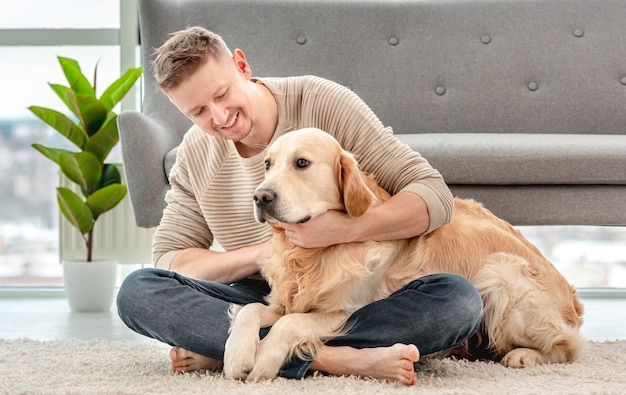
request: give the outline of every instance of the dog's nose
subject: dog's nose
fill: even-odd
[[[260,207],[262,206],[266,206],[272,202],[276,197],[276,192],[271,189],[263,188],[255,191],[253,198],[256,205]]]

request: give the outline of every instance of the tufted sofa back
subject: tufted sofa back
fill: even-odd
[[[392,126],[395,133],[495,133],[626,134],[626,1],[620,0],[594,0],[359,0],[303,0],[237,0],[236,5],[230,0],[144,0],[139,2],[143,65],[150,65],[153,50],[167,39],[169,33],[193,25],[201,25],[222,35],[230,48],[242,48],[252,66],[254,75],[259,77],[313,74],[328,78],[350,87],[369,104],[385,125]],[[150,68],[146,66],[144,113],[165,123],[178,134],[184,133],[190,124],[156,89]]]

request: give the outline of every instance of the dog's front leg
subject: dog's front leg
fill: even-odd
[[[247,381],[256,381],[260,379],[272,379],[276,377],[283,365],[296,349],[300,348],[304,343],[318,344],[331,337],[337,335],[337,328],[341,327],[348,317],[344,314],[294,313],[283,316],[275,323],[266,337],[262,340],[258,349],[254,367],[248,375]]]
[[[260,328],[272,325],[281,316],[267,306],[260,303],[253,303],[244,306],[237,312],[233,319],[231,326],[231,332],[225,344],[224,365],[224,372],[226,377],[234,379],[245,379],[254,366],[257,350],[259,343],[259,334]]]

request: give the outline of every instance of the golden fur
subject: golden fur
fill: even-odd
[[[483,300],[484,309],[481,327],[475,338],[454,350],[455,354],[470,357],[488,357],[512,367],[573,361],[585,345],[578,331],[582,323],[583,308],[574,290],[543,255],[516,230],[475,201],[455,199],[455,215],[451,222],[426,235],[406,240],[341,244],[325,248],[306,249],[295,246],[288,241],[283,230],[275,226],[276,221],[291,223],[303,222],[327,210],[343,210],[353,217],[362,215],[367,209],[388,199],[389,195],[358,168],[357,161],[328,134],[316,129],[304,129],[286,134],[271,146],[266,157],[266,177],[255,193],[255,217],[260,221],[268,221],[273,227],[273,257],[261,263],[262,271],[273,289],[267,299],[269,306],[254,304],[234,308],[232,331],[226,345],[224,371],[228,377],[252,380],[275,377],[283,363],[293,354],[314,355],[324,340],[350,329],[343,326],[350,314],[366,304],[386,297],[412,280],[425,275],[444,272],[456,273],[466,277],[476,286]],[[272,330],[259,342],[259,328],[272,325]]]

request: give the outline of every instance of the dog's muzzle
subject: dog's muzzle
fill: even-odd
[[[304,223],[310,220],[311,216],[306,216],[295,221],[284,217],[277,208],[277,201],[278,197],[275,191],[269,188],[261,188],[256,190],[253,196],[254,204],[254,215],[256,221],[262,223],[266,221],[278,221],[287,223],[291,222],[296,223]]]

